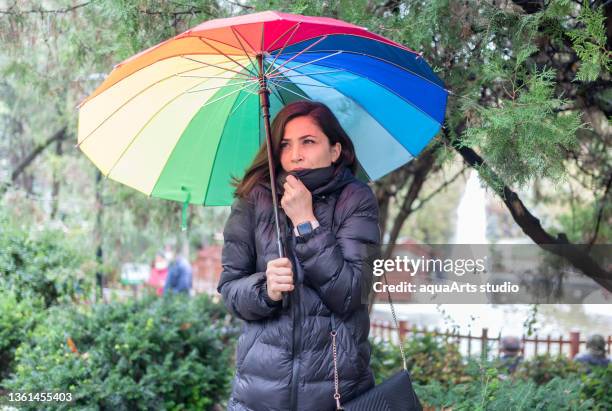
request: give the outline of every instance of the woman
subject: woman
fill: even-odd
[[[311,411],[330,411],[335,409],[333,362],[330,332],[332,315],[337,329],[337,362],[341,399],[343,403],[375,386],[369,365],[370,355],[367,297],[371,281],[371,271],[363,267],[368,253],[380,243],[377,202],[370,188],[354,177],[357,165],[353,144],[331,111],[322,103],[299,101],[284,107],[275,117],[271,129],[280,209],[281,231],[285,238],[286,258],[278,258],[266,149],[264,144],[241,181],[236,181],[236,199],[225,227],[222,258],[223,272],[217,289],[230,313],[246,321],[236,350],[236,370],[228,411],[306,410]],[[289,304],[283,309],[282,294],[288,294]]]

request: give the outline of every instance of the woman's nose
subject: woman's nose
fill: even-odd
[[[291,155],[291,159],[293,162],[297,162],[302,160],[302,155],[301,150],[299,146],[295,146],[292,148]]]

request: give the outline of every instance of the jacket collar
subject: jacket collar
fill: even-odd
[[[311,194],[315,197],[325,196],[336,191],[340,190],[353,181],[357,179],[346,166],[341,166],[329,181],[313,190]],[[285,172],[282,172],[277,175],[277,183],[276,188],[278,196],[282,196],[284,192],[283,185],[283,177],[287,176]],[[269,180],[267,180],[259,183],[268,190],[271,190]]]

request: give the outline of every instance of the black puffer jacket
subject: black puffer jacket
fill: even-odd
[[[305,236],[294,238],[290,221],[281,211],[281,231],[287,234],[287,256],[292,261],[296,288],[291,292],[288,307],[284,310],[281,304],[270,299],[267,294],[265,273],[268,261],[278,258],[270,188],[257,185],[250,193],[249,200],[238,200],[233,204],[231,213],[225,227],[222,260],[223,270],[217,290],[221,293],[226,306],[231,313],[245,321],[236,352],[236,371],[228,410],[251,411],[293,410],[330,411],[335,409],[330,321],[332,312],[337,326],[337,352],[341,399],[344,403],[374,386],[374,380],[369,364],[370,358],[368,306],[362,303],[362,291],[366,295],[371,286],[371,270],[363,269],[363,261],[380,243],[377,202],[370,188],[355,178],[349,169],[342,168],[328,183],[313,190],[313,211],[321,226]]]

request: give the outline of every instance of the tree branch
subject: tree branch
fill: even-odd
[[[61,14],[68,13],[75,10],[89,5],[92,1],[89,1],[73,6],[67,8],[51,10],[46,10],[39,7],[38,9],[20,10],[12,10],[13,6],[6,10],[0,10],[0,14],[12,15],[29,14]]]
[[[605,190],[599,205],[599,208],[597,216],[595,229],[592,237],[588,244],[589,244],[588,250],[590,251],[597,238],[600,227],[601,219],[602,221],[603,214],[610,188],[612,184],[612,173],[610,173],[607,182]]]
[[[248,10],[252,10],[256,9],[252,6],[246,5],[241,4],[236,1],[227,0],[225,1],[231,4],[242,8],[243,9]]]
[[[425,199],[421,200],[417,206],[411,209],[411,214],[419,209],[441,191],[449,185],[453,183],[456,179],[466,171],[467,167],[463,167],[460,171],[455,174],[450,180],[446,181],[430,194]]]
[[[60,140],[64,140],[67,136],[67,127],[65,126],[57,131],[44,142],[35,147],[21,162],[14,170],[11,175],[11,182],[14,183],[19,176],[35,159],[39,155],[48,147],[55,142]]]
[[[407,193],[403,200],[402,206],[394,220],[389,236],[388,244],[383,254],[383,258],[386,259],[390,257],[393,251],[395,243],[403,226],[405,221],[412,212],[412,205],[417,198],[428,175],[432,169],[435,163],[435,153],[439,147],[439,143],[437,142],[421,153],[417,159],[413,160],[412,164],[415,169],[412,180]]]

